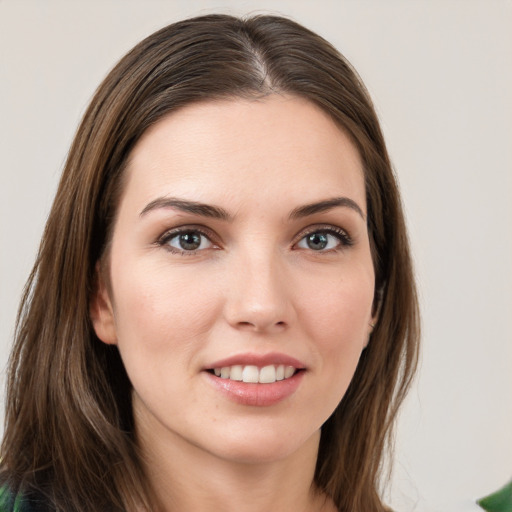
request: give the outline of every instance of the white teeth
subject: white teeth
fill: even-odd
[[[271,383],[276,381],[276,370],[274,366],[268,366],[261,368],[261,369],[259,373],[259,382],[262,383]]]
[[[214,368],[214,373],[217,377],[238,381],[242,381],[246,383],[272,383],[290,378],[294,375],[296,370],[293,366],[277,365],[270,365],[260,368],[253,365],[241,366],[243,365],[235,365],[230,367]]]
[[[243,367],[240,365],[236,365],[231,367],[230,376],[228,377],[232,380],[238,381],[242,381],[243,379]]]
[[[259,372],[258,367],[254,366],[245,366],[242,373],[242,377],[243,382],[248,383],[258,383],[259,379]]]
[[[285,379],[289,378],[294,375],[295,369],[295,368],[291,366],[286,366],[284,372],[284,377]]]

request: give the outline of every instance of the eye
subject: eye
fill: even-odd
[[[183,230],[175,230],[167,233],[158,241],[159,245],[164,246],[173,252],[184,254],[193,254],[197,251],[213,248],[214,245],[208,236],[198,229],[187,229]]]
[[[351,239],[345,231],[339,228],[330,228],[315,229],[315,231],[311,231],[301,238],[295,247],[302,249],[307,249],[319,252],[325,252],[338,249],[344,246],[348,246],[352,244]]]

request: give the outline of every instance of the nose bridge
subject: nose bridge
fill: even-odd
[[[291,304],[285,283],[284,264],[278,250],[271,244],[267,243],[256,246],[240,248],[234,258],[230,280],[230,289],[226,303],[226,315],[229,323],[236,327],[258,331],[283,329],[290,321]]]

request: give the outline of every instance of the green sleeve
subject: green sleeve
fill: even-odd
[[[5,485],[0,488],[0,512],[31,512],[31,507],[23,503],[23,499],[21,495],[13,495]]]

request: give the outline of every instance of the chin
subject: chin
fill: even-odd
[[[284,460],[303,451],[312,451],[316,454],[320,437],[320,429],[309,435],[297,432],[284,432],[269,426],[265,431],[246,430],[242,435],[232,435],[216,446],[212,453],[222,459],[241,464],[264,464]]]

